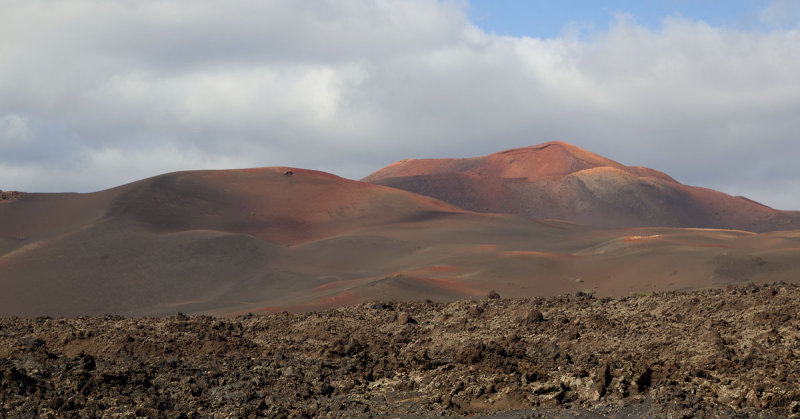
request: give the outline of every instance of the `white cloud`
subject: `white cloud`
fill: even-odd
[[[5,147],[11,147],[23,145],[29,141],[32,135],[32,130],[29,124],[27,117],[16,114],[9,114],[0,116],[0,146]]]
[[[361,177],[395,160],[410,157],[472,156],[561,138],[627,164],[647,165],[666,172],[682,181],[743,194],[765,203],[800,208],[800,198],[785,198],[780,189],[762,188],[761,183],[790,185],[800,183],[800,167],[788,161],[799,156],[800,108],[800,34],[792,25],[760,32],[711,27],[703,22],[670,18],[657,30],[647,29],[625,15],[609,29],[546,39],[504,37],[486,33],[467,22],[464,4],[432,1],[236,1],[69,1],[4,1],[0,27],[0,117],[0,188],[30,190],[90,190],[182,168],[290,165],[326,170],[348,177]],[[765,8],[761,19],[767,21],[771,9]]]
[[[796,0],[773,0],[759,12],[759,19],[762,24],[771,28],[779,28],[794,27],[800,23],[800,1]]]
[[[137,150],[110,148],[84,149],[74,154],[69,163],[45,164],[34,162],[0,162],[0,179],[9,185],[18,184],[34,183],[41,186],[37,191],[46,192],[68,192],[73,190],[62,185],[81,185],[84,190],[97,190],[105,188],[109,185],[119,185],[135,181],[142,178],[179,170],[222,169],[234,167],[251,167],[255,165],[253,160],[243,157],[238,159],[223,155],[217,156],[191,148],[177,147],[171,144],[166,144],[156,147]]]

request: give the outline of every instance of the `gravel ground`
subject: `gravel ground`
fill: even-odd
[[[415,303],[381,302],[357,305],[323,312],[223,318],[178,315],[164,318],[124,318],[115,316],[69,319],[0,318],[0,417],[371,417],[427,417],[437,415],[479,415],[500,418],[533,417],[697,417],[800,417],[800,287],[785,284],[751,285],[726,289],[597,299],[587,295],[520,299],[490,298],[449,303],[419,302]]]

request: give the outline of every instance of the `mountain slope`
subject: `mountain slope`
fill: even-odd
[[[343,179],[326,173],[290,168],[170,173],[92,194],[25,194],[0,206],[0,316],[73,316],[106,314],[161,315],[179,312],[219,314],[316,310],[372,300],[449,300],[485,296],[491,289],[512,296],[542,296],[587,291],[602,295],[702,288],[754,281],[797,281],[800,268],[800,230],[757,234],[743,231],[664,228],[607,229],[553,220],[535,221],[514,215],[468,212],[434,199],[393,188]],[[589,167],[560,177],[530,176],[546,183],[568,178],[600,191],[606,175],[631,178],[644,170],[610,166],[603,160],[589,156],[549,167],[566,174],[573,167]],[[532,182],[511,183],[508,188]]]
[[[443,202],[391,188],[346,179],[323,172],[302,169],[273,167],[254,169],[182,172],[163,175],[131,184],[110,203],[107,215],[136,222],[150,230],[165,232],[204,229],[246,234],[277,243],[292,244],[329,237],[356,228],[464,212]]]
[[[742,197],[735,197],[709,189],[683,185],[664,173],[648,168],[627,166],[563,142],[550,142],[535,146],[509,150],[477,158],[402,160],[365,177],[363,181],[389,186],[433,197],[471,211],[516,214],[532,219],[558,219],[601,227],[635,227],[648,226],[717,228],[762,231],[793,229],[800,225],[800,213],[776,210]]]
[[[345,179],[321,172],[283,167],[240,170],[181,172],[162,175],[104,191],[87,194],[27,194],[0,206],[0,314],[63,315],[118,313],[157,313],[176,306],[192,311],[276,297],[313,288],[319,282],[302,280],[313,276],[301,273],[309,261],[285,262],[288,247],[365,229],[470,215],[464,211],[433,199],[390,188]]]

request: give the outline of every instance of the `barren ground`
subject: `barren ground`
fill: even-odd
[[[0,417],[80,417],[101,416],[140,417],[315,416],[351,417],[366,416],[495,415],[503,417],[579,415],[583,417],[662,415],[668,417],[712,416],[785,417],[800,412],[800,288],[794,285],[774,284],[723,289],[599,299],[584,295],[520,299],[491,298],[457,301],[450,304],[381,302],[345,307],[323,312],[223,318],[178,315],[164,318],[124,318],[115,316],[82,318],[0,318]]]
[[[491,290],[514,297],[553,296],[591,288],[599,297],[627,295],[633,292],[684,291],[752,282],[800,282],[800,230],[760,233],[732,230],[657,227],[601,228],[554,220],[534,221],[509,214],[486,214],[464,211],[437,200],[397,189],[344,179],[324,172],[283,167],[251,169],[168,173],[92,194],[30,193],[0,204],[0,316],[79,316],[84,315],[163,316],[177,314],[225,315],[251,312],[314,311],[378,300],[418,301],[428,299],[443,303],[486,295]],[[569,159],[554,159],[566,170],[572,167]],[[501,153],[501,160],[515,157]]]

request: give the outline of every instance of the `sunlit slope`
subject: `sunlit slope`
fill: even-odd
[[[735,197],[709,189],[684,185],[665,174],[648,168],[626,166],[563,142],[550,142],[541,145],[505,151],[477,158],[404,160],[393,164],[363,179],[368,182],[385,185],[433,197],[471,211],[517,214],[532,219],[558,219],[602,227],[630,227],[653,226],[720,228],[754,231],[789,230],[799,228],[800,216],[797,212],[778,211],[742,197]]]
[[[797,281],[800,268],[800,232],[782,231],[759,234],[736,230],[681,229],[669,227],[608,229],[555,220],[535,221],[514,215],[477,213],[462,210],[435,199],[392,188],[343,179],[326,173],[286,168],[185,172],[162,175],[92,194],[27,194],[0,207],[0,315],[84,315],[95,314],[160,315],[178,312],[219,314],[315,310],[373,300],[447,300],[484,296],[493,289],[505,296],[529,296],[584,292],[607,295],[689,289],[756,281]]]

